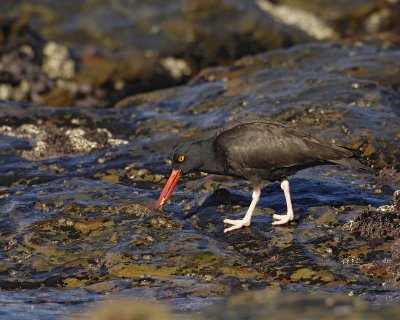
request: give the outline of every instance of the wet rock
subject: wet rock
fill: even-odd
[[[398,289],[400,288],[400,238],[397,238],[393,243],[391,247],[392,254],[391,255],[391,262],[389,266],[389,271],[391,275],[391,277],[388,282],[386,286]]]
[[[387,32],[397,33],[399,29],[399,25],[395,17],[399,13],[400,7],[397,1],[358,1],[350,4],[346,2],[328,1],[305,1],[279,0],[275,5],[275,11],[279,10],[288,12],[287,20],[294,20],[293,16],[299,15],[305,13],[318,17],[325,25],[341,36],[358,36],[368,34],[376,35],[378,33],[386,31]],[[309,21],[308,26],[313,26]]]
[[[68,48],[60,44],[53,42],[46,42],[42,39],[24,23],[21,21],[11,20],[9,21],[2,21],[0,25],[0,36],[3,48],[0,53],[0,99],[7,99],[21,101],[32,101],[45,104],[54,105],[71,105],[75,101],[74,97],[78,90],[77,86],[73,81],[76,71],[76,62]]]
[[[364,212],[361,217],[357,219],[354,223],[354,229],[362,235],[366,237],[377,238],[387,238],[391,239],[395,238],[399,236],[399,222],[397,217],[393,213],[377,211],[371,209]]]
[[[398,189],[393,196],[393,204],[382,206],[378,208],[370,208],[362,213],[353,223],[353,230],[367,238],[374,239],[379,238],[377,239],[394,240],[391,245],[391,260],[388,259],[385,267],[390,275],[386,285],[392,288],[400,288],[399,247],[400,231],[399,233],[400,224],[399,220],[400,216],[400,192]]]
[[[393,204],[380,206],[379,208],[369,208],[360,215],[354,222],[352,226],[354,231],[360,233],[362,236],[370,238],[375,238],[392,239],[400,237],[400,220],[399,201],[399,197],[400,191],[395,191],[393,198]]]
[[[201,205],[203,207],[215,206],[224,205],[239,205],[244,206],[248,203],[248,199],[244,199],[239,196],[237,196],[227,189],[223,188],[225,189],[218,189],[213,192],[207,197]]]
[[[16,5],[1,9],[5,16],[15,18],[13,22],[5,22],[1,29],[6,48],[10,48],[10,53],[0,56],[3,78],[0,82],[0,98],[35,102],[41,104],[57,106],[74,105],[86,107],[101,107],[108,106],[129,93],[149,90],[181,83],[205,66],[226,63],[244,55],[287,46],[314,39],[303,31],[275,20],[271,15],[262,11],[250,1],[217,0],[204,2],[194,1],[171,1],[162,5],[155,2],[139,6],[135,4],[135,11],[129,5],[125,8],[107,3],[96,3],[96,7],[101,7],[109,13],[107,17],[102,16],[90,3],[83,6],[94,13],[89,20],[85,16],[83,25],[78,17],[81,13],[81,3],[71,2],[66,9],[74,13],[76,19],[72,24],[62,15],[58,15],[58,6],[46,3],[46,8],[40,4],[32,5]],[[28,21],[50,41],[44,41],[26,26],[20,27],[22,21]],[[19,50],[14,50],[14,46],[27,38],[26,34],[33,34],[34,47],[29,43],[24,43]],[[47,21],[44,16],[37,15],[36,6],[51,13],[52,18]],[[95,48],[82,45],[81,41],[71,41],[75,37],[97,44]],[[74,59],[65,45],[71,43],[78,53]],[[113,19],[124,20],[124,29],[114,23]],[[92,30],[87,23],[97,25],[97,31]],[[98,28],[106,23],[108,28]],[[23,12],[22,16],[14,13]],[[18,32],[12,32],[18,27]],[[103,23],[110,18],[109,22]]]
[[[135,300],[131,299],[127,300],[120,299],[122,300],[112,304],[106,303],[100,304],[94,308],[78,319],[82,319],[112,320],[117,318],[123,320],[136,319],[151,320],[149,319],[168,320],[176,318],[170,312],[170,311],[160,305],[156,305],[153,303],[144,303],[140,300]]]
[[[244,294],[233,296],[224,303],[213,307],[204,313],[202,317],[214,319],[265,319],[266,313],[270,318],[289,319],[301,313],[305,317],[328,319],[340,318],[347,319],[356,319],[364,317],[369,317],[372,319],[380,319],[384,314],[389,317],[395,315],[397,311],[397,306],[376,309],[366,302],[346,296],[332,294],[324,295],[289,294],[271,290],[263,290],[265,291],[248,292]]]
[[[35,6],[19,5],[9,6],[7,11],[8,15],[13,15],[13,11],[23,12],[26,19],[39,28],[44,35],[51,39],[63,39],[70,42],[74,35],[80,35],[88,42],[95,42],[101,46],[115,51],[134,47],[147,55],[160,59],[165,58],[177,59],[181,58],[191,65],[196,62],[205,65],[216,60],[234,58],[244,54],[287,44],[298,41],[309,39],[294,28],[289,27],[274,20],[270,15],[263,12],[255,5],[249,1],[242,2],[221,0],[203,1],[192,0],[187,2],[181,1],[171,1],[161,4],[154,2],[133,7],[129,4],[115,6],[103,1],[96,4],[96,8],[102,8],[99,12],[95,11],[92,4],[84,4],[85,9],[95,13],[84,23],[79,19],[67,29],[68,19],[57,14],[57,5],[46,3],[46,9],[54,15],[49,21],[42,16],[35,16]],[[73,1],[64,9],[73,11],[76,18],[80,16],[82,8],[78,2]],[[115,19],[125,22],[123,27],[114,24]],[[89,27],[91,23],[98,25],[96,32]],[[102,10],[106,10],[109,15],[103,16]],[[99,23],[107,21],[107,28]]]
[[[333,292],[362,296],[377,303],[396,296],[396,264],[389,262],[392,243],[385,238],[396,237],[397,205],[388,205],[394,183],[384,174],[379,178],[371,171],[348,167],[326,166],[302,171],[289,179],[297,221],[285,226],[271,226],[271,213],[285,214],[285,201],[279,183],[272,182],[264,188],[250,227],[223,234],[224,218],[239,219],[243,217],[251,199],[251,185],[241,180],[209,180],[202,184],[192,182],[207,176],[201,173],[183,176],[164,212],[154,211],[153,206],[170,171],[171,151],[178,142],[204,137],[223,124],[241,118],[258,118],[262,116],[295,123],[319,138],[359,149],[368,164],[381,168],[394,167],[397,171],[399,163],[398,142],[398,77],[393,73],[399,52],[395,44],[348,41],[307,44],[243,59],[230,66],[206,69],[188,85],[132,96],[111,109],[48,108],[31,104],[0,102],[0,127],[5,138],[0,155],[0,207],[1,289],[46,288],[55,296],[62,290],[75,290],[88,299],[111,292],[167,301],[181,311],[204,308],[205,304],[239,291],[279,287],[287,292],[299,290],[312,293]],[[380,236],[372,241],[353,231],[355,220],[364,224],[365,235]],[[43,153],[29,159],[25,153],[44,146]],[[22,142],[13,150],[9,147],[15,139]],[[183,298],[194,303],[175,304]],[[185,36],[190,36],[190,30],[181,30]]]
[[[312,208],[315,210],[310,210],[310,214],[308,218],[312,220],[315,223],[316,227],[332,227],[336,225],[338,221],[337,216],[337,212],[328,207],[323,207],[321,208]]]
[[[57,157],[76,154],[88,153],[101,148],[116,146],[128,142],[121,139],[114,139],[111,133],[106,129],[102,128],[98,128],[94,130],[90,130],[82,128],[48,127],[41,125],[25,124],[18,127],[0,126],[0,134],[12,137],[30,139],[32,146],[32,150],[25,150],[21,152],[22,157],[30,160],[34,160]]]
[[[162,5],[156,2],[138,6],[129,4],[113,5],[103,1],[83,5],[77,1],[73,1],[64,8],[66,15],[59,15],[59,5],[47,3],[2,5],[2,11],[9,19],[1,24],[1,37],[4,50],[1,55],[0,98],[34,102],[40,104],[55,106],[75,105],[81,107],[107,107],[132,92],[141,92],[182,83],[206,66],[226,64],[243,56],[317,40],[330,40],[354,35],[377,34],[390,44],[399,28],[397,18],[400,8],[398,2],[370,0],[343,5],[333,2],[276,1],[260,0],[255,2],[231,0],[196,1],[170,1]],[[365,67],[359,66],[347,72],[363,74]],[[45,41],[24,22],[27,21],[49,41]],[[93,13],[90,17],[79,18],[82,13],[89,11]],[[381,36],[381,32],[393,32],[393,37]],[[68,13],[73,13],[75,18],[72,23]],[[74,56],[66,46],[74,48]],[[84,43],[95,43],[93,47]]]
[[[180,139],[187,140],[209,135],[210,128],[216,128],[227,122],[242,118],[245,113],[249,119],[256,118],[261,115],[283,121],[290,121],[310,131],[318,132],[318,136],[333,139],[337,143],[359,148],[368,164],[378,168],[399,166],[399,157],[396,138],[399,119],[396,109],[400,102],[399,93],[391,88],[398,86],[399,79],[392,76],[392,65],[384,61],[398,61],[399,50],[394,48],[387,50],[374,43],[355,43],[337,42],[293,47],[293,48],[245,58],[236,62],[234,66],[223,68],[205,69],[190,85],[128,98],[117,104],[117,108],[131,110],[141,122],[138,133],[152,135],[159,134],[170,137],[163,141]],[[171,119],[181,119],[185,114],[185,125],[178,129],[179,122]],[[354,70],[363,66],[365,71],[355,75]],[[372,55],[377,56],[376,60],[368,58]],[[155,110],[150,114],[146,115],[149,109]],[[371,122],[371,116],[377,121]]]
[[[276,290],[265,290],[253,292],[248,292],[232,296],[226,301],[210,307],[205,311],[196,315],[196,319],[200,320],[203,319],[265,319],[266,313],[272,317],[282,319],[289,319],[296,316],[300,313],[306,317],[317,317],[323,319],[333,319],[337,318],[350,319],[358,319],[364,317],[369,317],[372,319],[380,319],[382,316],[387,317],[394,317],[398,311],[398,307],[394,306],[386,307],[376,307],[362,300],[343,295],[334,294],[328,295],[312,295],[303,293],[299,294],[289,294]],[[153,303],[151,305],[133,299],[125,300],[117,301],[112,305],[107,302],[103,302],[93,310],[84,315],[84,319],[113,319],[117,316],[122,319],[131,319],[137,317],[141,319],[173,319],[175,315],[169,313],[169,311],[158,305]]]
[[[383,168],[383,169],[379,171],[378,177],[379,181],[386,184],[391,185],[398,187],[400,187],[400,171],[399,173],[396,169],[390,168]]]
[[[107,258],[106,264],[108,268],[108,272],[112,275],[122,278],[142,278],[146,277],[157,276],[161,277],[170,276],[176,273],[176,267],[160,266],[156,266],[149,264],[142,264],[134,263],[134,259],[128,255],[124,255],[123,257],[118,259],[112,258]]]
[[[71,59],[69,50],[64,46],[61,45],[54,42],[49,42],[44,45],[43,51],[43,71],[47,74],[50,79],[71,79],[75,77],[75,61]]]
[[[171,219],[167,217],[159,215],[155,215],[157,216],[153,216],[146,220],[145,225],[151,228],[162,230],[160,229],[170,229],[174,228],[174,229],[178,227],[178,224],[177,224]]]
[[[201,210],[197,212],[190,217],[190,221],[193,227],[196,228],[209,232],[212,232],[219,233],[223,232],[223,224],[221,220],[221,216],[215,214],[215,210],[209,210],[205,209],[207,210]]]
[[[89,83],[78,83],[78,69],[79,59],[73,56],[70,50],[65,46],[52,41],[47,42],[34,32],[25,22],[17,20],[0,21],[0,41],[2,48],[0,55],[0,99],[7,99],[21,101],[28,101],[51,106],[57,106],[76,105],[90,107],[101,107],[106,105],[107,99],[99,87],[88,87]]]
[[[179,286],[182,277],[194,283],[189,286],[190,294],[222,296],[231,290],[227,277],[233,277],[245,286],[261,281],[260,274],[239,258],[221,258],[222,247],[215,239],[194,233],[178,218],[157,214],[154,210],[142,204],[143,200],[132,198],[131,192],[126,189],[116,189],[108,183],[80,178],[67,180],[56,180],[40,186],[26,189],[24,193],[12,195],[9,202],[12,206],[2,206],[8,210],[3,212],[1,242],[6,262],[0,266],[3,274],[0,284],[4,289],[33,288],[40,284],[49,287],[63,287],[72,288],[87,287],[88,292],[99,291],[118,291],[128,288],[123,283],[103,288],[94,285],[117,279],[142,279],[142,285],[135,284],[133,288],[143,286],[145,281],[154,280],[152,287]],[[33,211],[34,217],[27,225],[18,220],[23,216],[29,217]],[[52,192],[39,192],[45,189]]]

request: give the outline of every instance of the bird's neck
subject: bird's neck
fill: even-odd
[[[200,150],[199,155],[200,160],[202,165],[197,169],[200,171],[217,174],[224,174],[224,169],[217,154],[215,147],[214,139],[210,138],[210,139],[201,140],[196,142],[197,145]]]

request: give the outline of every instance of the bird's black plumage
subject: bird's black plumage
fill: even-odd
[[[261,188],[269,181],[281,180],[281,187],[284,193],[288,212],[284,215],[273,215],[273,225],[279,225],[287,223],[294,219],[294,211],[292,207],[289,184],[286,178],[300,170],[318,165],[331,164],[346,164],[354,155],[352,151],[343,147],[337,146],[321,141],[298,129],[291,125],[269,120],[261,119],[231,123],[219,130],[211,137],[207,139],[180,144],[175,150],[172,161],[173,169],[155,207],[161,209],[170,197],[179,179],[181,173],[186,173],[192,171],[201,171],[210,173],[234,176],[245,179],[250,181],[253,187],[252,201],[246,214],[241,220],[224,219],[224,223],[232,225],[223,231],[227,232],[251,225],[251,218],[261,193]]]
[[[353,157],[353,152],[345,148],[332,145],[314,138],[305,132],[291,125],[269,120],[253,120],[249,121],[242,121],[229,124],[219,130],[209,139],[181,144],[175,151],[173,159],[174,168],[181,169],[185,172],[196,170],[212,173],[236,176],[248,180],[255,186],[259,186],[268,181],[275,181],[293,174],[300,170],[317,165],[341,163],[342,159]],[[185,161],[179,164],[176,160],[181,155],[185,155]]]
[[[214,139],[220,159],[240,176],[245,178],[253,183],[257,185],[265,181],[273,181],[284,178],[297,172],[302,169],[316,165],[332,163],[343,158],[347,158],[353,155],[351,151],[325,143],[314,138],[304,132],[289,125],[271,121],[258,121],[243,122],[227,128],[218,132]]]

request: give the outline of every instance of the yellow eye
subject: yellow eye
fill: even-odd
[[[180,155],[179,157],[178,155],[177,161],[180,163],[184,162],[185,158],[184,155]]]

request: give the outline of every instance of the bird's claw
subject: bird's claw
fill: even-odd
[[[274,220],[278,220],[273,222],[272,221],[272,225],[280,225],[285,224],[293,220],[294,219],[293,215],[288,214],[284,215],[280,215],[274,214],[273,217]]]
[[[250,221],[244,220],[237,220],[225,219],[223,222],[227,224],[231,224],[232,226],[228,228],[224,229],[224,233],[226,233],[233,230],[242,228],[243,227],[247,227],[251,225]]]

